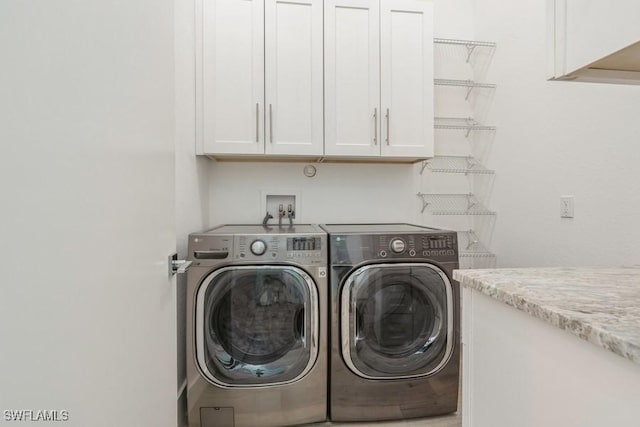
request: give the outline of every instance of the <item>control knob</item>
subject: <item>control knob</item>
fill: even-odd
[[[403,240],[399,239],[393,239],[390,244],[391,250],[395,253],[400,253],[404,252],[405,248],[405,243]]]
[[[251,252],[255,255],[258,256],[262,255],[266,252],[267,248],[267,246],[265,242],[261,240],[256,240],[251,243],[250,248]]]

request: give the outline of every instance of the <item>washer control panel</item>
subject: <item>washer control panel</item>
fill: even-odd
[[[258,261],[262,262],[275,261],[290,261],[308,265],[317,264],[326,264],[326,252],[323,252],[324,246],[324,239],[318,236],[294,235],[296,236],[277,235],[247,236],[241,235],[235,237],[235,241],[233,259],[239,261]]]

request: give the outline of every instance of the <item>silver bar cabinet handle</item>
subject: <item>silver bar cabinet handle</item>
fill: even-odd
[[[377,145],[377,141],[378,137],[377,132],[377,108],[374,108],[373,120],[374,124],[374,137],[373,139],[374,145]]]
[[[389,110],[387,107],[386,112],[386,144],[389,145],[390,145],[390,141],[389,134],[390,133],[389,128],[390,121],[389,114]]]
[[[269,125],[270,141],[271,145],[273,142],[273,130],[272,111],[272,104],[269,104]]]
[[[258,144],[259,140],[259,103],[256,103],[256,141]]]

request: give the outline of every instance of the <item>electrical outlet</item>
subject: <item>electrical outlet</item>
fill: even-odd
[[[574,218],[574,200],[573,196],[560,196],[560,214],[561,218]]]

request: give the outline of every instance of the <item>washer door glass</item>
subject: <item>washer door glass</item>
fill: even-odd
[[[407,378],[428,375],[440,369],[449,360],[453,343],[453,304],[451,283],[443,271],[432,264],[379,264],[361,267],[348,276],[342,289],[341,306],[342,348],[345,361],[353,372],[365,378],[378,379]]]
[[[219,269],[210,274],[199,287],[196,297],[196,355],[199,368],[206,378],[216,384],[226,386],[261,386],[292,382],[304,376],[313,365],[317,356],[318,312],[318,300],[317,289],[310,276],[299,268],[288,266],[238,266]]]

